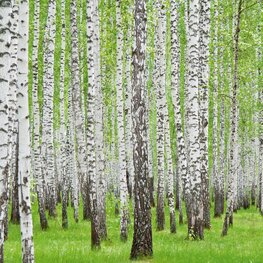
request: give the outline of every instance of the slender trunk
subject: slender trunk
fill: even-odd
[[[120,215],[121,219],[120,226],[120,236],[123,241],[126,241],[128,237],[128,216],[129,218],[128,209],[128,193],[126,171],[126,162],[125,145],[124,122],[124,117],[123,113],[124,113],[123,105],[124,107],[123,96],[122,70],[123,66],[123,34],[122,29],[121,6],[121,1],[119,0],[117,2],[116,10],[117,30],[117,77],[116,81],[117,99],[117,114],[118,136],[118,149],[119,147],[118,156],[118,163],[120,171],[120,176],[119,174],[120,182],[120,210],[121,214]]]
[[[85,143],[84,122],[84,118],[82,110],[82,106],[81,91],[79,73],[79,47],[78,38],[77,15],[77,7],[75,1],[71,1],[71,51],[71,64],[72,86],[73,112],[74,116],[73,120],[74,124],[74,130],[75,132],[74,137],[76,141],[76,154],[77,174],[74,176],[75,186],[73,190],[74,192],[74,217],[76,222],[78,222],[78,217],[79,195],[79,180],[85,177],[87,172],[86,169],[86,147]]]
[[[156,67],[157,78],[156,82],[157,98],[157,149],[158,171],[158,177],[157,200],[157,210],[156,208],[157,216],[157,230],[163,230],[165,224],[164,201],[164,181],[165,183],[164,174],[164,126],[165,118],[164,120],[165,102],[166,104],[165,95],[165,85],[166,59],[165,50],[166,16],[166,12],[165,3],[161,0],[157,2],[158,21],[157,32],[157,37],[156,50],[157,54],[155,67]]]
[[[224,212],[224,184],[225,164],[225,107],[224,98],[221,99],[220,122],[220,143],[219,154],[220,152],[219,161],[219,169],[216,173],[214,179],[214,183],[215,187],[214,192],[215,190],[215,199],[214,216],[216,217],[220,217]]]
[[[96,149],[96,170],[98,186],[98,205],[99,225],[100,239],[107,239],[106,216],[106,180],[105,167],[104,144],[104,129],[103,120],[104,122],[103,113],[104,108],[103,103],[103,97],[101,85],[101,79],[100,70],[101,72],[100,63],[100,30],[99,17],[98,0],[94,1],[94,23],[95,27],[94,36],[94,54],[95,88],[97,92],[95,100],[96,104],[96,120],[95,127],[96,135],[95,133]]]
[[[65,78],[64,76],[65,70],[64,72],[65,66],[65,33],[66,35],[65,28],[65,0],[62,0],[61,3],[61,43],[60,66],[60,136],[59,134],[60,142],[60,146],[59,150],[60,158],[60,163],[59,163],[61,179],[62,195],[62,227],[67,229],[68,225],[67,205],[68,201],[68,192],[69,188],[68,183],[69,179],[67,175],[68,165],[67,158],[69,157],[71,150],[69,147],[69,144],[67,140],[68,136],[67,135],[67,128],[65,124],[65,86],[64,82]]]
[[[131,27],[128,28],[128,29],[126,57],[126,87],[125,102],[126,124],[125,136],[126,150],[126,161],[129,193],[131,199],[133,195],[134,185],[134,168],[133,163],[132,142],[132,128],[131,107],[131,100],[132,96],[131,83],[131,48],[130,44],[131,40]]]
[[[227,208],[223,226],[222,235],[223,236],[227,235],[228,229],[231,224],[232,226],[233,220],[234,198],[235,179],[236,175],[235,169],[237,158],[237,151],[236,147],[237,141],[237,101],[238,79],[238,74],[239,42],[240,23],[241,15],[241,11],[243,0],[239,0],[236,21],[236,25],[234,39],[234,67],[233,86],[232,95],[231,118],[231,131],[230,154],[230,165],[228,178],[227,201]]]
[[[11,51],[9,47],[11,43],[11,34],[10,30],[11,22],[10,20],[12,11],[11,0],[9,1],[4,1],[0,2],[0,68],[0,110],[1,114],[0,123],[0,136],[1,140],[0,149],[0,263],[4,263],[4,233],[5,227],[6,211],[8,199],[8,192],[7,185],[9,166],[8,168],[9,162],[8,135],[8,107],[9,77],[10,77],[8,73],[10,64],[11,56]]]
[[[133,54],[132,102],[132,112],[133,134],[133,149],[135,178],[134,193],[134,228],[133,241],[130,258],[135,259],[142,256],[152,256],[153,252],[152,247],[152,235],[151,214],[150,195],[147,181],[148,175],[148,153],[146,140],[147,138],[147,130],[145,116],[146,105],[145,104],[145,98],[147,94],[145,84],[145,64],[146,42],[146,4],[145,0],[135,0],[135,11],[134,15],[135,21],[135,41],[136,45]]]
[[[12,9],[12,13],[11,17],[12,21],[11,31],[12,33],[10,50],[11,52],[10,68],[9,75],[10,73],[9,94],[9,147],[10,160],[9,171],[9,176],[12,183],[12,203],[11,218],[11,222],[15,224],[19,224],[20,220],[19,212],[18,195],[18,169],[17,165],[18,137],[18,131],[17,108],[17,62],[18,40],[18,33],[19,11],[19,5],[14,2]],[[4,229],[7,230],[7,228]]]
[[[199,78],[198,82],[199,90],[199,126],[200,145],[201,163],[201,170],[202,188],[204,216],[204,227],[210,228],[210,200],[209,185],[208,162],[208,91],[209,69],[208,59],[209,57],[210,26],[210,0],[201,0],[200,3],[199,32],[200,30],[199,49],[200,49],[199,60],[200,65],[199,68]]]
[[[186,154],[185,143],[182,125],[182,116],[180,108],[180,89],[179,76],[180,72],[179,68],[180,54],[179,40],[178,29],[178,21],[179,5],[176,0],[172,0],[171,3],[171,57],[172,61],[171,68],[171,87],[172,101],[174,109],[175,121],[176,134],[177,148],[177,157],[176,170],[177,168],[176,176],[177,180],[176,184],[178,185],[176,196],[177,194],[178,206],[179,210],[181,219],[182,221],[182,214],[181,210],[182,206],[182,194],[184,191],[186,200],[187,200],[189,194],[189,190],[190,185],[186,184],[187,168],[187,163]],[[182,186],[182,180],[184,187],[184,190]]]
[[[87,7],[87,35],[88,39],[87,43],[88,57],[88,90],[87,103],[88,107],[87,114],[88,123],[87,128],[87,153],[88,151],[87,159],[88,169],[89,191],[90,200],[91,216],[91,245],[93,249],[100,248],[99,225],[98,211],[97,202],[96,183],[96,179],[95,142],[95,138],[94,134],[95,130],[95,115],[94,117],[95,109],[95,100],[96,96],[95,83],[95,69],[94,40],[94,36],[96,28],[94,21],[94,2],[95,0],[88,2]]]
[[[29,118],[28,89],[28,46],[29,12],[29,5],[27,0],[20,3],[19,28],[20,37],[18,47],[18,86],[19,94],[17,99],[18,107],[19,138],[18,140],[19,144],[18,161],[18,177],[19,197],[20,217],[20,221],[22,245],[22,262],[25,263],[34,262],[33,226],[30,198],[30,141]]]
[[[165,113],[165,119],[164,117],[165,125],[165,147],[166,151],[167,167],[167,178],[168,192],[167,190],[168,196],[168,202],[170,214],[170,232],[172,233],[176,233],[175,211],[174,196],[174,175],[173,171],[172,154],[171,148],[170,129],[170,125],[169,121],[168,108],[167,102],[166,100]]]
[[[32,65],[33,82],[33,109],[34,115],[33,148],[33,163],[32,161],[33,169],[33,175],[36,181],[36,187],[38,202],[38,209],[41,227],[44,231],[48,226],[48,222],[46,218],[45,209],[45,203],[44,199],[42,174],[41,165],[41,159],[40,136],[40,119],[39,102],[38,97],[39,99],[38,84],[38,56],[39,34],[39,20],[40,4],[38,0],[34,2],[34,29],[33,52],[32,60],[33,66]]]
[[[189,238],[198,239],[204,239],[203,226],[203,211],[202,188],[201,159],[201,154],[199,136],[199,111],[198,90],[199,52],[199,32],[198,28],[199,18],[199,13],[200,13],[198,0],[190,0],[189,7],[189,28],[187,33],[188,37],[188,59],[189,67],[188,71],[187,98],[187,127],[189,148],[188,152],[189,156],[189,169],[188,180],[190,184],[191,194],[191,199],[186,201],[190,203],[188,213],[188,234]]]
[[[56,25],[55,27],[56,4],[54,0],[49,0],[48,16],[47,23],[45,31],[45,42],[46,46],[45,55],[43,93],[44,98],[43,109],[43,136],[42,134],[43,153],[46,167],[44,168],[46,176],[47,190],[47,194],[49,214],[52,217],[56,217],[56,184],[54,160],[53,128],[53,104],[54,82],[54,61],[55,39]]]

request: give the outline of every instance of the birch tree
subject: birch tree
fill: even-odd
[[[46,180],[48,196],[48,201],[49,215],[56,218],[56,184],[54,160],[53,129],[53,105],[54,83],[54,63],[55,35],[56,29],[55,22],[56,8],[56,4],[54,0],[50,0],[49,2],[47,24],[45,30],[45,43],[44,75],[43,94],[44,98],[43,107],[43,119],[42,148],[44,160],[47,169],[42,170],[46,173]]]
[[[201,156],[199,140],[199,109],[198,92],[199,54],[199,17],[200,9],[198,0],[190,0],[189,5],[189,25],[187,33],[188,49],[188,61],[187,96],[186,94],[187,102],[187,131],[189,147],[189,167],[188,182],[190,183],[191,195],[190,203],[187,214],[188,216],[188,234],[189,238],[198,239],[204,239],[203,228],[203,210],[202,189],[201,166]]]
[[[151,214],[150,195],[147,181],[148,175],[148,169],[147,130],[145,116],[146,105],[145,104],[145,98],[147,95],[145,81],[145,64],[146,42],[146,2],[143,0],[135,0],[135,7],[134,15],[135,23],[135,45],[133,55],[132,102],[133,143],[134,169],[134,228],[133,241],[130,258],[133,259],[143,256],[152,256],[153,252],[152,247],[152,237]]]
[[[238,71],[239,45],[239,41],[240,23],[241,15],[243,0],[238,0],[238,6],[236,20],[236,24],[234,38],[234,70],[233,81],[232,94],[231,117],[231,135],[230,140],[231,138],[230,145],[230,164],[228,178],[227,196],[228,196],[227,202],[226,213],[223,226],[222,235],[223,236],[227,235],[228,230],[229,226],[233,224],[234,195],[235,182],[236,170],[235,170],[237,159],[237,146],[236,148],[237,140],[237,101],[238,79]]]
[[[118,148],[119,146],[118,157],[120,174],[119,179],[120,177],[120,195],[121,210],[120,218],[121,216],[120,235],[121,239],[125,241],[128,237],[128,193],[126,171],[126,159],[125,144],[124,121],[124,116],[123,85],[122,81],[123,55],[123,38],[121,14],[121,1],[118,0],[116,8],[117,33],[117,77],[116,82],[117,88],[116,86],[117,94],[117,112],[118,134]]]
[[[99,10],[98,1],[95,1],[94,12],[94,24],[95,28],[94,35],[94,53],[95,83],[96,87],[95,88],[97,92],[96,95],[96,103],[95,108],[97,119],[96,117],[95,130],[96,152],[96,166],[98,197],[98,204],[99,224],[100,238],[105,240],[107,236],[106,219],[106,178],[105,167],[104,144],[104,112],[103,97],[101,83],[101,78],[100,47],[100,31],[99,14]]]
[[[0,86],[1,90],[0,95],[0,134],[1,138],[0,149],[0,263],[4,262],[4,232],[8,194],[7,184],[9,167],[8,136],[8,103],[9,81],[9,73],[8,75],[10,60],[11,56],[9,47],[11,42],[11,31],[10,33],[11,22],[10,24],[12,9],[11,0],[9,1],[1,1],[0,4],[0,70]]]
[[[170,133],[170,126],[169,119],[167,101],[166,103],[165,110],[164,110],[165,130],[165,147],[166,151],[167,167],[167,185],[168,189],[167,190],[168,202],[170,214],[170,232],[175,234],[176,230],[175,214],[174,193],[174,178],[172,158],[171,144]]]
[[[95,149],[95,138],[94,134],[95,130],[95,121],[94,117],[95,109],[95,99],[96,95],[95,84],[95,71],[94,61],[95,57],[94,52],[94,34],[96,29],[94,19],[94,12],[95,0],[88,2],[87,7],[87,35],[88,65],[88,90],[87,103],[88,107],[87,112],[87,119],[88,123],[87,128],[87,153],[88,151],[87,159],[88,171],[89,189],[89,193],[91,212],[91,244],[92,248],[100,248],[99,226],[98,209],[97,204],[96,181],[96,172]]]
[[[18,142],[19,142],[18,161],[18,177],[19,195],[20,219],[22,246],[22,259],[23,263],[34,262],[34,254],[33,231],[32,212],[30,198],[30,141],[28,97],[28,46],[29,12],[29,2],[25,0],[20,2],[19,27],[20,38],[18,44],[18,94],[17,98],[18,108],[19,137]]]
[[[12,204],[11,213],[11,217],[10,221],[15,224],[19,224],[19,214],[18,191],[18,171],[17,162],[18,140],[18,131],[17,108],[17,63],[18,41],[19,7],[18,1],[14,1],[12,6],[11,25],[11,34],[12,32],[10,51],[11,55],[10,66],[9,75],[10,73],[9,86],[9,133],[9,158],[10,162],[9,167],[9,184],[12,188],[11,193]],[[8,217],[7,219],[7,226],[8,224]]]
[[[165,61],[165,44],[166,22],[166,9],[164,1],[161,0],[157,2],[158,21],[157,28],[157,34],[156,53],[157,51],[156,60],[156,75],[157,108],[157,151],[158,173],[158,177],[157,200],[157,230],[163,230],[165,225],[164,202],[164,181],[165,183],[164,174],[164,123],[165,121],[164,116],[166,99],[165,98],[165,74],[166,68]]]
[[[199,60],[200,65],[199,68],[199,78],[198,82],[199,90],[200,123],[200,140],[201,162],[202,193],[203,197],[204,215],[204,225],[206,228],[210,228],[210,205],[209,184],[208,161],[208,90],[209,68],[208,59],[209,55],[210,25],[210,0],[201,0],[200,3],[199,32],[200,31],[199,47],[200,51]]]
[[[64,75],[65,71],[65,17],[65,0],[61,0],[61,26],[62,24],[61,33],[61,43],[60,66],[61,64],[60,71],[60,92],[59,94],[60,102],[60,146],[59,150],[60,156],[60,162],[59,166],[61,170],[62,196],[62,227],[67,229],[68,225],[68,220],[67,209],[68,197],[69,185],[68,187],[69,179],[67,173],[68,169],[66,169],[68,164],[67,162],[67,158],[70,154],[69,144],[67,140],[68,136],[67,133],[67,129],[65,121],[65,79]]]
[[[71,65],[72,87],[72,96],[73,110],[74,132],[74,138],[76,138],[76,154],[75,158],[77,158],[76,165],[77,163],[77,175],[74,175],[74,186],[73,190],[74,194],[74,205],[75,213],[74,217],[76,222],[78,222],[78,215],[79,193],[79,179],[86,176],[86,151],[84,127],[84,118],[82,108],[81,89],[79,79],[79,46],[78,39],[77,16],[77,9],[75,1],[71,1]],[[75,142],[75,139],[72,140]]]
[[[128,27],[127,40],[126,62],[126,69],[125,73],[126,79],[125,103],[126,123],[125,135],[126,155],[126,164],[129,181],[128,184],[130,189],[129,190],[131,198],[133,196],[134,182],[134,168],[133,163],[132,142],[132,128],[131,107],[131,96],[132,98],[131,89],[132,89],[131,84],[131,44],[130,46],[131,39],[131,35],[132,27],[130,26]]]
[[[32,161],[33,169],[33,174],[36,181],[36,187],[38,202],[38,208],[41,228],[44,230],[48,227],[48,222],[46,218],[45,212],[44,189],[43,181],[42,176],[41,157],[40,136],[40,112],[39,107],[38,76],[38,56],[39,34],[39,21],[40,3],[38,0],[34,2],[34,30],[33,49],[32,60],[33,66],[32,64],[33,86],[33,107],[34,117],[33,138],[34,136],[33,143],[33,163]]]
[[[171,67],[171,87],[172,101],[174,109],[175,117],[176,136],[177,148],[177,172],[178,176],[177,177],[178,191],[177,195],[179,195],[179,208],[181,212],[182,204],[182,195],[183,191],[182,186],[182,181],[184,181],[185,190],[184,188],[186,203],[189,194],[189,190],[190,185],[186,184],[187,168],[187,163],[186,154],[185,143],[182,125],[182,116],[180,107],[180,89],[179,76],[180,72],[179,71],[180,51],[178,31],[178,22],[179,4],[176,0],[172,0],[171,3],[171,62],[172,60]],[[182,214],[180,211],[180,213],[182,219]]]

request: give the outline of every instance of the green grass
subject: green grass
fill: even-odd
[[[242,210],[234,215],[234,227],[230,229],[228,236],[223,238],[220,236],[223,219],[212,219],[212,229],[205,231],[205,241],[191,241],[185,240],[187,228],[186,224],[177,226],[177,234],[170,234],[169,230],[168,209],[166,220],[166,230],[161,232],[155,232],[155,210],[152,211],[153,217],[153,246],[154,254],[153,258],[140,262],[152,262],[169,263],[173,262],[194,263],[216,262],[221,263],[263,262],[263,238],[262,233],[263,225],[263,221],[257,210],[254,207],[249,210]],[[109,240],[102,242],[101,250],[92,252],[90,244],[90,222],[80,220],[78,224],[73,223],[73,211],[69,207],[69,216],[70,218],[68,231],[61,228],[61,220],[60,207],[58,207],[59,216],[56,220],[49,220],[49,228],[46,232],[41,231],[37,211],[37,205],[33,205],[35,255],[37,263],[80,263],[85,262],[112,263],[122,263],[129,262],[129,256],[132,239],[132,225],[129,230],[129,239],[125,244],[119,240],[119,218],[114,216],[114,206],[113,201],[108,200],[108,217],[107,219]],[[10,225],[9,230],[9,238],[5,245],[5,262],[15,263],[21,261],[21,255],[20,232],[19,226],[14,225]]]

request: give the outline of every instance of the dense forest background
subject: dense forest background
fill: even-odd
[[[126,262],[130,259],[141,259],[145,262],[263,262],[261,237],[263,206],[263,122],[262,27],[263,21],[262,0],[163,0],[89,0],[0,0],[0,242],[0,262],[50,262]],[[22,257],[19,234],[22,238]]]

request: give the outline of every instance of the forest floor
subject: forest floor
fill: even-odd
[[[154,255],[152,259],[148,259],[140,262],[181,263],[251,263],[263,263],[263,220],[258,211],[253,207],[248,210],[240,210],[234,216],[234,227],[229,230],[229,235],[223,238],[220,236],[223,222],[223,218],[215,219],[211,216],[212,222],[212,226],[210,230],[205,230],[205,241],[193,241],[185,240],[187,229],[187,224],[177,225],[177,234],[169,234],[169,224],[168,209],[166,206],[166,229],[161,232],[156,232],[155,223],[155,209],[152,210],[153,220],[153,245]],[[119,238],[119,218],[114,215],[114,201],[109,199],[107,204],[108,210],[107,224],[108,230],[108,240],[102,242],[101,250],[92,252],[90,244],[90,222],[81,220],[76,224],[73,220],[73,210],[69,209],[69,226],[68,230],[63,230],[61,226],[61,207],[58,205],[58,218],[49,220],[49,229],[46,231],[41,231],[38,217],[37,204],[33,205],[35,255],[36,263],[112,263],[121,263],[130,262],[129,256],[132,240],[132,224],[129,230],[129,240],[124,244]],[[5,262],[10,263],[21,263],[21,251],[20,232],[19,225],[9,225],[9,238],[5,245]],[[82,213],[79,214],[81,219]]]

